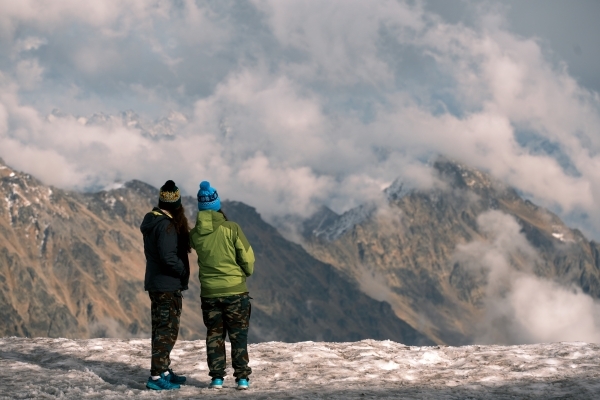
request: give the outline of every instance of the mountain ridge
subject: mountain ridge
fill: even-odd
[[[427,190],[408,190],[398,181],[386,190],[387,208],[363,205],[336,216],[333,212],[321,209],[304,223],[304,246],[314,257],[332,265],[358,284],[370,276],[377,282],[374,298],[384,293],[398,316],[425,333],[436,342],[455,345],[468,344],[483,337],[478,330],[485,323],[492,325],[498,322],[485,320],[493,310],[489,299],[504,301],[501,292],[490,294],[489,274],[496,268],[487,258],[478,259],[467,252],[478,252],[480,258],[495,250],[506,270],[505,278],[521,273],[558,283],[565,287],[574,285],[593,298],[600,298],[600,273],[599,244],[586,239],[580,231],[568,227],[554,214],[520,197],[516,191],[490,175],[452,160],[441,158],[433,163],[434,174],[443,184]],[[494,241],[504,228],[515,228],[513,238],[505,238],[505,246],[493,249]],[[518,341],[513,332],[498,340]],[[486,245],[488,253],[482,252]]]
[[[0,314],[6,322],[0,335],[65,337],[78,338],[101,336],[145,336],[150,332],[149,301],[143,290],[145,263],[139,225],[145,213],[153,207],[158,197],[158,188],[137,180],[129,181],[118,188],[92,193],[78,193],[45,186],[33,177],[4,166],[0,171],[0,193],[6,200],[5,206],[0,208]],[[224,211],[240,224],[251,241],[257,257],[256,274],[247,283],[255,300],[250,335],[250,341],[277,340],[293,341],[322,339],[334,341],[357,340],[366,338],[389,339],[411,343],[433,343],[395,315],[388,304],[371,299],[331,267],[313,258],[300,247],[287,241],[252,208],[241,203],[223,200]],[[196,261],[193,253],[190,258],[192,273],[189,291],[185,295],[180,337],[190,339],[203,338],[204,330],[201,318]],[[196,200],[185,195],[182,200],[192,225],[195,220]]]

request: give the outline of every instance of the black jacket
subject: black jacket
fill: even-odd
[[[160,208],[155,208],[146,215],[140,227],[144,240],[144,251],[146,259],[146,268],[144,289],[148,291],[171,292],[178,290],[188,290],[190,271],[188,255],[189,243],[188,239],[178,235],[173,226],[168,232],[167,228],[171,223],[170,219]]]

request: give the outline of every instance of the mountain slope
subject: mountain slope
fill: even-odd
[[[150,330],[149,299],[143,288],[145,262],[139,225],[144,215],[157,202],[158,190],[142,182],[132,181],[117,189],[88,194],[83,194],[47,187],[29,175],[20,173],[0,163],[0,197],[6,200],[0,211],[0,314],[5,322],[0,328],[0,335],[82,338],[102,336],[146,336]],[[223,206],[248,234],[257,256],[256,276],[249,280],[254,309],[250,339],[254,341],[273,340],[297,341],[318,339],[346,341],[367,338],[390,339],[410,343],[432,343],[397,317],[388,305],[365,296],[355,285],[346,280],[333,268],[314,259],[298,246],[287,242],[251,208],[242,204],[223,201]],[[183,339],[203,338],[205,331],[201,319],[197,266],[193,252],[190,258],[192,269],[190,289],[185,295],[181,333]],[[196,204],[192,196],[184,199],[190,221],[193,225]]]
[[[2,335],[66,337],[75,338],[149,332],[149,300],[143,290],[145,264],[138,226],[144,213],[152,204],[144,195],[151,189],[137,181],[116,190],[94,194],[79,194],[45,186],[29,175],[20,173],[2,165],[0,171],[0,196],[5,199],[5,206],[0,208],[0,273],[2,310],[6,310],[5,321],[11,321],[2,327]],[[198,330],[191,326],[201,323],[197,318],[186,322],[186,329]]]

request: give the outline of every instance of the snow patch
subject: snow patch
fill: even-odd
[[[384,193],[389,201],[398,200],[404,197],[413,192],[413,188],[412,190],[407,184],[397,179],[388,187],[384,189]]]
[[[124,187],[126,185],[122,182],[115,182],[107,186],[103,189],[107,191],[119,189]]]
[[[559,240],[564,242],[565,240],[564,238],[564,234],[562,233],[552,233],[552,236]]]
[[[552,225],[552,236],[556,239],[562,242],[571,243],[575,242],[575,238],[572,232],[567,227],[560,225]]]

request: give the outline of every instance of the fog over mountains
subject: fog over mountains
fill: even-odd
[[[285,239],[249,205],[235,201],[225,201],[222,206],[229,218],[241,224],[257,255],[256,274],[248,281],[253,301],[251,341],[355,341],[367,338],[388,339],[407,344],[529,343],[567,340],[600,341],[598,325],[600,286],[600,246],[564,224],[556,215],[521,198],[519,193],[483,172],[441,157],[432,166],[437,180],[432,190],[411,189],[398,180],[384,191],[381,201],[368,202],[341,215],[324,208],[297,227],[302,233],[302,246]],[[139,222],[157,201],[157,189],[141,181],[130,181],[118,188],[96,193],[77,193],[48,187],[31,176],[0,163],[0,236],[0,311],[4,322],[0,335],[65,337],[71,338],[148,336],[150,330],[149,301],[143,289],[144,260]],[[185,296],[181,335],[185,339],[201,339],[205,333],[201,318],[196,262],[192,257],[192,286]],[[191,224],[196,207],[193,197],[183,198]]]

